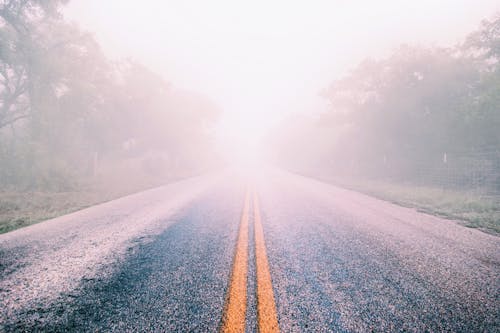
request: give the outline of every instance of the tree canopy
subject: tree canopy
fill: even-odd
[[[336,80],[321,93],[329,104],[328,111],[322,114],[318,120],[309,123],[310,130],[302,131],[291,130],[282,132],[281,137],[275,137],[276,152],[284,151],[279,162],[288,165],[295,165],[302,168],[319,168],[352,172],[356,170],[368,174],[387,170],[389,164],[408,175],[416,166],[429,165],[442,160],[444,154],[500,149],[500,15],[482,23],[478,30],[470,34],[463,43],[451,48],[401,46],[385,59],[367,59],[342,78]],[[301,142],[304,151],[315,151],[315,155],[303,160],[287,150],[287,142]]]
[[[198,94],[177,91],[174,86],[139,63],[128,61],[113,62],[107,59],[92,35],[65,21],[59,12],[66,0],[6,0],[0,3],[0,184],[35,188],[64,188],[73,184],[90,173],[95,172],[95,161],[109,158],[120,159],[154,155],[161,156],[163,168],[170,169],[175,167],[198,168],[204,164],[196,153],[201,150],[209,152],[207,146],[210,142],[208,127],[218,114],[217,106]]]

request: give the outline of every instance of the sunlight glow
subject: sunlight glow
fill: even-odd
[[[219,145],[223,151],[239,155],[243,146],[248,151],[257,150],[259,140],[278,122],[292,113],[321,111],[320,91],[336,78],[344,74],[368,54],[374,57],[383,56],[401,43],[435,43],[451,45],[475,28],[480,20],[493,12],[498,6],[495,0],[485,0],[479,5],[473,0],[413,1],[251,1],[144,1],[139,4],[131,0],[72,0],[67,11],[67,15],[95,33],[105,52],[118,58],[130,56],[137,59],[182,88],[192,89],[207,95],[221,107],[223,114],[215,130]]]

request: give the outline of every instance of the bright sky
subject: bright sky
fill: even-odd
[[[106,53],[113,58],[131,57],[160,73],[177,87],[203,93],[215,101],[224,112],[217,129],[219,141],[233,144],[248,143],[261,136],[281,119],[293,112],[319,112],[323,107],[323,102],[318,96],[320,91],[366,57],[382,57],[402,43],[425,45],[453,45],[477,27],[482,19],[491,17],[500,7],[498,0],[416,0],[412,1],[394,0],[317,0],[289,1],[255,0],[251,1],[199,0],[72,0],[66,12],[67,17],[79,23],[84,29],[94,32]]]

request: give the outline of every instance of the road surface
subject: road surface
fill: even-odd
[[[33,331],[66,332],[70,331],[163,332],[366,332],[413,331],[500,332],[500,238],[453,223],[311,179],[272,169],[250,177],[243,177],[234,172],[193,178],[109,202],[0,236],[0,332]]]

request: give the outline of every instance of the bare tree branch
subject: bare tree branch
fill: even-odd
[[[22,114],[8,120],[4,120],[1,122],[0,123],[0,129],[2,129],[4,127],[14,123],[22,119],[25,119],[30,117],[31,115],[28,113],[24,113],[26,114]]]

